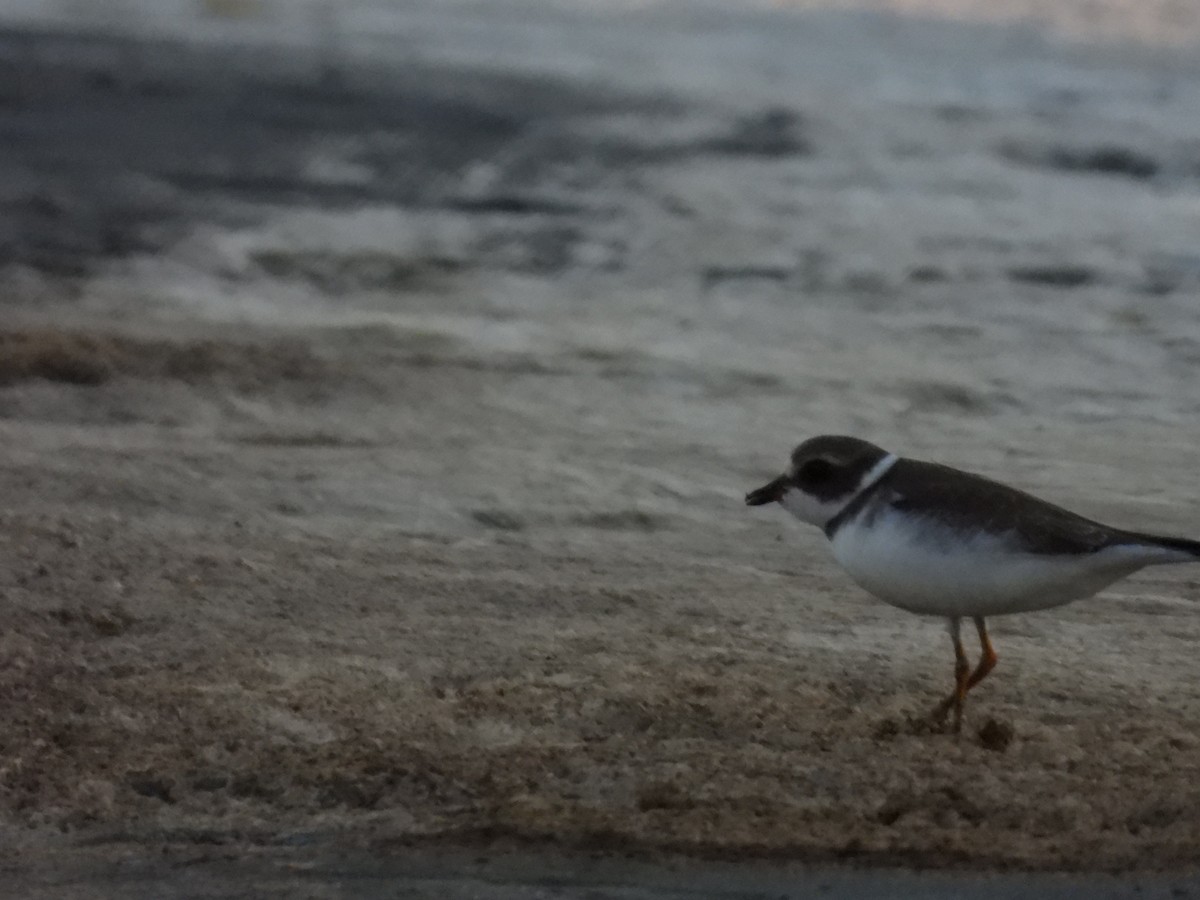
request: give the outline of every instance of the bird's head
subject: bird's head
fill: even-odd
[[[863,491],[884,474],[896,458],[878,446],[854,437],[833,435],[824,435],[809,439],[797,446],[784,473],[760,488],[746,495],[746,504],[755,506],[776,502],[801,521],[823,528]]]

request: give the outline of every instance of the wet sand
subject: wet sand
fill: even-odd
[[[821,536],[740,502],[805,435],[840,430],[1009,480],[1083,512],[1131,527],[1194,534],[1200,487],[1189,477],[1200,441],[1196,122],[1200,80],[1189,62],[1161,51],[1066,48],[1019,29],[778,11],[698,20],[549,18],[534,50],[495,30],[483,60],[468,16],[426,19],[421,54],[322,80],[296,60],[10,35],[0,115],[0,257],[0,587],[5,603],[0,690],[11,716],[0,738],[0,865],[28,886],[70,862],[96,872],[149,850],[237,864],[298,834],[369,852],[384,867],[421,847],[490,846],[764,863],[1106,873],[1189,871],[1200,847],[1199,572],[1163,569],[1143,574],[1090,602],[993,624],[1001,666],[972,700],[963,736],[931,734],[910,724],[950,686],[951,656],[942,626],[871,601],[834,568]]]

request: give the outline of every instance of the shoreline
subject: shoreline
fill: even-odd
[[[119,863],[81,863],[69,854],[55,871],[24,872],[18,879],[0,875],[0,884],[28,899],[127,897],[131,900],[149,900],[180,895],[216,898],[246,896],[257,891],[276,895],[316,890],[368,900],[396,897],[398,891],[415,900],[467,900],[481,896],[518,900],[533,900],[550,892],[564,900],[668,900],[700,896],[714,900],[817,897],[835,900],[882,896],[912,900],[948,900],[966,895],[983,900],[1005,900],[1035,895],[1046,900],[1069,900],[1083,895],[1111,900],[1176,898],[1200,891],[1200,873],[1128,873],[1123,875],[1040,872],[934,870],[882,867],[819,866],[764,862],[724,863],[674,856],[657,863],[584,853],[546,852],[527,847],[514,851],[492,846],[363,850],[351,837],[344,850],[318,839],[312,843],[293,835],[290,846],[257,847],[240,852],[229,845],[151,847],[141,844],[116,846]]]

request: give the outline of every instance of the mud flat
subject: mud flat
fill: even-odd
[[[28,891],[98,891],[137,870],[169,888],[173,871],[205,872],[217,889],[230,872],[304,863],[336,882],[339,853],[385,880],[450,848],[509,848],[552,868],[559,852],[750,863],[744,877],[773,891],[774,865],[814,864],[835,881],[862,866],[1082,873],[1122,873],[1111,889],[1187,890],[1200,847],[1200,572],[1154,571],[1073,608],[994,623],[1001,667],[973,701],[963,736],[930,735],[909,724],[947,689],[951,663],[943,629],[865,598],[833,567],[820,537],[740,502],[801,436],[838,430],[996,475],[1094,515],[1142,528],[1196,534],[1200,439],[1198,71],[1183,56],[1050,44],[1028,29],[781,11],[673,21],[666,13],[548,19],[536,46],[497,30],[484,60],[466,13],[424,19],[423,54],[356,67],[334,82],[208,50],[130,47],[16,35],[0,86],[0,585],[4,620],[0,635],[0,876]]]

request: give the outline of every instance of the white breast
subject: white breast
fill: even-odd
[[[1146,549],[1133,546],[1114,547],[1088,555],[1043,555],[1016,551],[1004,537],[981,532],[968,538],[936,521],[883,510],[866,524],[861,516],[838,529],[831,542],[835,558],[859,585],[884,601],[913,612],[949,616],[986,616],[1048,608],[1090,595],[1153,561]]]

